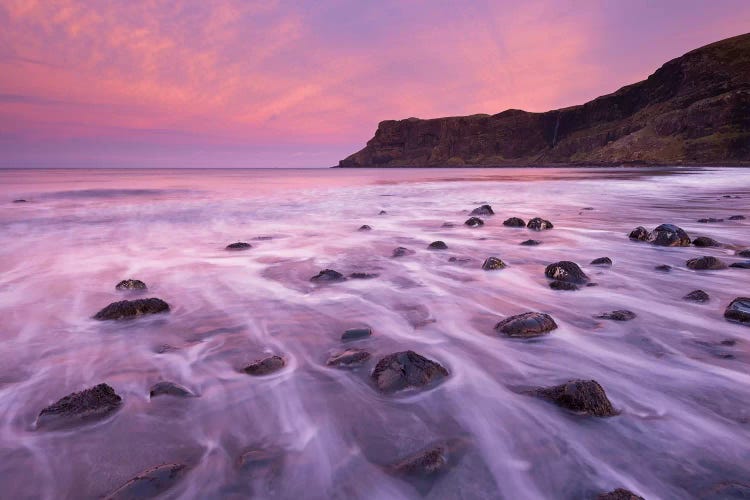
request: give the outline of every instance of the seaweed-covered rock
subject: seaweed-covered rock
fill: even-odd
[[[690,292],[681,298],[688,301],[703,303],[710,300],[709,294],[702,290],[698,289]]]
[[[677,226],[672,224],[660,224],[650,235],[648,241],[657,246],[689,246],[691,241],[688,235],[684,230]]]
[[[597,496],[597,500],[645,500],[643,497],[639,496],[632,492],[623,488],[618,488],[610,492],[602,493]]]
[[[243,371],[249,375],[257,376],[261,376],[270,374],[280,370],[287,364],[283,357],[276,355],[272,355],[265,358],[255,361],[244,368]]]
[[[600,314],[595,316],[595,318],[600,319],[604,319],[618,321],[629,321],[633,319],[637,316],[634,312],[627,310],[617,310],[609,312]]]
[[[442,241],[438,240],[433,242],[428,245],[428,249],[435,250],[444,250],[448,249],[448,247],[446,243]]]
[[[527,228],[538,231],[551,229],[555,226],[549,221],[538,217],[536,217],[529,220],[527,224]]]
[[[631,240],[642,241],[646,241],[650,238],[650,233],[647,229],[642,226],[638,226],[638,227],[634,229],[629,233],[629,237]]]
[[[139,316],[169,312],[170,308],[166,302],[158,298],[145,298],[147,299],[125,300],[112,303],[102,309],[94,315],[94,319],[102,321],[107,320],[114,320],[131,319]]]
[[[484,204],[479,207],[476,208],[471,211],[471,215],[482,216],[489,216],[494,215],[494,212],[492,208],[489,204]]]
[[[372,229],[372,227],[366,224],[361,226],[358,229],[358,231],[371,231]]]
[[[413,351],[409,350],[388,355],[382,358],[377,364],[371,376],[378,390],[385,393],[391,393],[408,388],[419,388],[440,380],[449,375],[448,370],[438,363],[422,356]]]
[[[574,291],[579,290],[579,286],[574,283],[567,282],[556,280],[549,282],[549,287],[554,290],[559,291]]]
[[[557,328],[557,324],[550,315],[544,313],[534,312],[527,312],[506,318],[496,324],[495,329],[497,332],[511,337],[524,338],[537,337],[548,333]]]
[[[166,395],[178,397],[192,397],[195,395],[186,388],[173,382],[165,381],[160,381],[152,386],[150,389],[150,399],[162,395]]]
[[[709,237],[701,236],[694,239],[692,244],[697,247],[718,247],[722,245],[719,242]]]
[[[560,261],[547,266],[545,270],[545,276],[550,279],[571,283],[580,284],[585,284],[590,280],[577,264],[571,261]]]
[[[119,282],[116,286],[116,290],[146,290],[147,288],[146,284],[143,281],[135,279],[127,279]]]
[[[526,226],[526,222],[522,219],[517,217],[511,217],[507,219],[503,222],[504,227],[505,226],[512,227],[524,227]]]
[[[234,251],[245,250],[252,248],[252,245],[248,243],[244,242],[236,242],[230,244],[226,246],[226,250]]]
[[[750,326],[750,297],[737,297],[729,304],[724,313],[724,316],[727,320],[745,325]]]
[[[396,258],[414,254],[417,253],[413,250],[403,247],[397,247],[397,248],[393,250],[392,257]]]
[[[571,380],[563,384],[545,388],[540,388],[535,391],[535,394],[540,397],[551,401],[557,405],[572,411],[600,417],[605,417],[612,416],[617,414],[601,385],[593,380]]]
[[[330,269],[324,269],[310,279],[310,281],[317,283],[328,283],[339,282],[347,279],[340,273],[334,270]]]
[[[602,257],[592,260],[590,264],[600,266],[612,266],[613,264],[612,260],[608,257]]]
[[[329,358],[326,363],[327,366],[342,368],[354,367],[363,363],[369,359],[371,355],[368,351],[360,349],[347,349],[347,350],[333,354]]]
[[[341,340],[346,341],[358,340],[370,337],[372,334],[372,329],[368,327],[357,328],[348,329],[341,335]]]
[[[44,408],[40,413],[37,420],[37,427],[42,428],[56,428],[65,427],[101,419],[121,408],[122,399],[110,385],[102,383],[92,387],[66,396],[51,405]]]
[[[105,500],[130,500],[151,498],[155,498],[174,486],[184,476],[188,469],[187,465],[171,463],[172,464],[164,464],[154,467],[142,472],[127,482],[105,498]]]
[[[495,257],[489,257],[483,262],[482,267],[483,270],[497,270],[505,268],[506,264],[500,259]]]
[[[686,266],[690,269],[695,270],[718,270],[727,268],[727,266],[724,262],[717,258],[712,256],[704,256],[696,258],[690,259],[686,262]]]
[[[542,242],[538,240],[529,239],[520,243],[520,245],[527,246],[536,246],[541,244]]]

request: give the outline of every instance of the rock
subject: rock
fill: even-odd
[[[412,255],[416,253],[414,250],[411,250],[404,247],[398,247],[392,252],[392,257],[396,258],[409,255]]]
[[[484,221],[481,219],[477,217],[472,217],[468,219],[463,223],[467,226],[472,227],[479,227],[484,225]]]
[[[529,220],[527,224],[527,228],[538,231],[552,229],[554,226],[550,221],[537,217]]]
[[[488,257],[482,265],[482,270],[496,270],[503,269],[508,266],[500,259],[495,257]]]
[[[453,256],[448,259],[448,262],[459,264],[466,264],[472,261],[470,258],[462,257],[457,257]]]
[[[727,265],[722,261],[716,257],[708,256],[704,256],[696,258],[690,259],[686,262],[686,266],[690,269],[695,270],[715,270],[726,269]]]
[[[259,468],[262,469],[267,467],[278,468],[284,463],[284,449],[272,447],[267,449],[261,448],[253,448],[244,452],[238,457],[237,462],[238,467],[246,472]]]
[[[489,216],[494,215],[494,212],[491,206],[487,204],[484,204],[479,207],[476,208],[471,211],[471,215],[484,216]]]
[[[728,267],[735,268],[746,269],[750,269],[750,261],[746,261],[742,262],[738,262],[733,263]]]
[[[184,387],[175,383],[167,381],[162,381],[153,385],[150,390],[150,397],[153,398],[162,395],[167,395],[179,397],[192,397],[195,395]]]
[[[119,282],[116,286],[116,290],[146,290],[147,288],[146,284],[140,280],[134,279],[127,279]]]
[[[600,319],[604,319],[618,321],[628,321],[633,319],[637,316],[634,312],[627,310],[616,310],[611,312],[599,314],[594,316],[595,318]]]
[[[597,500],[645,500],[644,498],[635,494],[628,490],[622,488],[618,488],[614,490],[606,493],[602,493],[597,496]]]
[[[536,246],[541,244],[542,242],[538,240],[528,239],[530,240],[526,240],[520,243],[520,245],[527,246]]]
[[[257,376],[261,376],[270,374],[280,370],[287,364],[283,357],[277,355],[273,355],[262,359],[255,361],[244,368],[243,371],[249,375]]]
[[[371,375],[377,389],[384,393],[391,393],[408,388],[419,388],[440,380],[449,375],[448,370],[438,363],[422,356],[412,351],[405,351],[391,354],[384,357],[379,361]]]
[[[702,303],[706,302],[710,300],[709,294],[702,290],[699,289],[692,291],[682,297],[685,300],[689,301]]]
[[[230,244],[226,246],[226,250],[238,251],[239,250],[246,250],[252,248],[252,245],[248,243],[244,242],[236,242]]]
[[[737,251],[736,255],[743,257],[750,258],[750,249],[746,249],[738,251]]]
[[[612,266],[613,264],[612,260],[608,257],[602,257],[592,260],[591,263],[592,265],[603,266]]]
[[[703,218],[696,221],[699,223],[717,223],[725,221],[723,220],[725,219],[711,218]]]
[[[575,291],[580,289],[575,283],[565,282],[556,280],[549,283],[549,287],[554,290],[563,291]]]
[[[662,272],[670,272],[672,269],[672,267],[668,265],[664,264],[660,265],[658,265],[653,268],[656,270]]]
[[[442,241],[437,240],[433,242],[428,245],[428,249],[435,250],[444,250],[448,249],[448,246]]]
[[[27,200],[25,199],[15,199],[11,202],[16,203],[27,203]]]
[[[662,246],[690,246],[691,241],[686,232],[676,225],[670,224],[660,224],[650,235],[648,241],[655,245]]]
[[[600,384],[593,380],[571,380],[563,384],[556,386],[536,389],[535,394],[538,396],[551,401],[557,405],[575,412],[601,417],[613,416],[617,414],[603,389]]]
[[[739,220],[745,220],[746,218],[745,216],[741,215],[733,215],[728,218],[728,220],[732,221]]]
[[[362,328],[356,328],[348,329],[342,334],[341,339],[343,341],[349,341],[358,340],[372,336],[372,329],[368,327],[364,327]]]
[[[348,349],[330,356],[326,363],[327,366],[343,368],[351,367],[362,364],[371,357],[370,353],[361,349]]]
[[[629,234],[629,238],[632,240],[641,241],[646,241],[650,238],[650,233],[647,229],[642,226],[639,226],[631,231]]]
[[[112,320],[131,319],[140,316],[165,312],[169,312],[170,306],[165,302],[158,298],[145,298],[147,299],[126,300],[115,302],[110,304],[98,312],[93,318],[97,320]]]
[[[137,475],[105,498],[105,500],[130,500],[151,498],[155,498],[174,486],[185,474],[188,469],[186,465],[173,463],[160,465],[147,470]]]
[[[40,413],[37,420],[37,427],[42,428],[59,428],[102,419],[120,408],[123,399],[115,392],[113,388],[104,382],[93,387],[66,396],[51,405],[44,408]]]
[[[519,338],[529,338],[544,335],[557,328],[556,322],[548,314],[536,312],[527,312],[517,315],[511,316],[502,320],[494,327],[497,332],[510,337]]]
[[[376,273],[354,272],[349,275],[349,278],[354,279],[373,279],[378,277],[379,275],[380,274]]]
[[[321,271],[316,275],[311,278],[310,277],[310,281],[318,283],[326,283],[339,282],[347,279],[340,273],[334,270],[330,269],[325,269]]]
[[[717,247],[722,245],[719,242],[709,237],[701,236],[692,241],[693,245],[697,247]]]
[[[550,279],[571,283],[580,284],[585,284],[590,280],[577,264],[571,261],[560,261],[547,266],[545,270],[545,276]]]
[[[388,213],[384,210],[381,210],[378,215],[385,215]]]
[[[372,230],[372,227],[366,224],[361,226],[358,229],[358,231],[368,231]]]
[[[451,222],[444,222],[441,227],[446,228],[451,228],[455,227],[455,224]]]
[[[730,321],[750,326],[750,297],[737,297],[729,304],[724,313],[725,318]]]
[[[269,241],[274,239],[274,236],[262,235],[261,236],[257,236],[252,238],[252,240],[257,241]]]
[[[517,217],[513,217],[506,219],[503,223],[504,226],[513,227],[524,227],[526,226],[526,222],[522,219]]]

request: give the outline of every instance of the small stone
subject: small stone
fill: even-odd
[[[334,270],[330,269],[325,269],[321,271],[316,275],[311,278],[310,277],[310,281],[318,283],[334,282],[338,282],[343,281],[346,279],[342,274]]]
[[[612,266],[613,264],[612,260],[608,257],[602,257],[592,260],[591,263],[592,265],[603,266]]]
[[[645,228],[643,226],[639,226],[631,231],[629,234],[629,238],[632,240],[641,241],[646,241],[649,239],[650,235],[649,231]]]
[[[147,288],[146,284],[140,280],[134,279],[127,279],[119,282],[116,286],[116,290],[146,290]]]
[[[254,362],[245,367],[243,371],[249,375],[257,376],[261,376],[270,374],[280,370],[287,364],[283,357],[276,355],[272,355]]]
[[[629,321],[633,319],[637,316],[634,312],[627,310],[615,310],[615,311],[604,313],[594,316],[595,318],[600,319],[604,319],[618,321]]]
[[[593,380],[571,380],[563,384],[551,387],[536,389],[535,394],[540,397],[551,401],[559,406],[575,412],[601,417],[613,416],[617,414],[603,389],[600,384]]]
[[[718,270],[727,268],[727,266],[724,262],[717,258],[712,256],[704,256],[696,258],[690,259],[686,262],[686,266],[690,269],[695,270]]]
[[[672,224],[663,224],[654,229],[654,230],[650,235],[648,240],[654,245],[663,246],[689,246],[691,242],[690,238],[684,230],[677,226]]]
[[[517,217],[513,217],[506,219],[503,223],[504,226],[513,227],[524,227],[526,226],[526,222],[522,219]]]
[[[437,240],[433,242],[428,245],[428,249],[437,250],[444,250],[448,249],[448,246],[442,241]]]
[[[446,228],[451,228],[455,227],[455,224],[451,222],[444,222],[441,227]]]
[[[597,496],[597,500],[645,500],[643,497],[639,496],[632,492],[623,488],[618,488],[610,492],[602,493]]]
[[[147,470],[137,475],[105,498],[105,500],[117,500],[155,498],[172,487],[184,476],[188,469],[186,465],[173,463],[160,465]]]
[[[741,215],[733,215],[728,218],[728,220],[732,221],[739,220],[745,220],[746,218],[745,216]]]
[[[195,395],[184,387],[175,383],[167,381],[162,381],[153,385],[150,390],[150,397],[153,398],[162,395],[167,395],[179,397],[192,397]]]
[[[463,223],[467,226],[472,227],[479,227],[484,225],[484,221],[480,218],[476,217],[472,217],[468,219]]]
[[[527,224],[527,228],[538,231],[551,229],[555,226],[549,221],[538,217],[530,219]]]
[[[750,269],[750,261],[745,261],[741,262],[736,262],[732,263],[729,267],[734,268],[746,269]]]
[[[416,252],[407,248],[403,247],[397,247],[397,248],[393,250],[392,257],[396,258],[415,254]]]
[[[672,268],[671,266],[664,264],[660,265],[658,265],[653,268],[656,270],[662,272],[671,272]]]
[[[327,360],[326,364],[327,366],[343,368],[351,367],[362,364],[371,357],[370,353],[361,349],[348,349],[344,351],[334,354]]]
[[[372,227],[366,224],[361,226],[358,229],[358,231],[368,231],[372,230]]]
[[[488,257],[482,265],[482,270],[496,270],[503,269],[508,266],[500,259],[495,257]]]
[[[520,243],[520,245],[527,246],[536,246],[541,244],[542,242],[538,240],[529,239]]]
[[[252,240],[259,241],[269,241],[274,239],[274,236],[262,235],[261,236],[257,236],[252,238]]]
[[[349,278],[354,279],[373,279],[378,277],[379,275],[380,274],[376,273],[354,272],[349,275]]]
[[[479,207],[476,208],[471,211],[471,215],[484,216],[489,216],[494,215],[494,212],[491,206],[487,204],[484,204]]]
[[[27,200],[25,199],[15,199],[14,198],[13,203],[27,203]]]
[[[148,299],[126,300],[112,303],[95,314],[94,319],[102,321],[105,320],[114,320],[131,319],[140,316],[160,313],[165,312],[169,312],[170,308],[168,304],[162,300],[157,298],[146,298]]]
[[[693,240],[693,245],[697,247],[718,247],[722,245],[719,242],[709,237],[701,236]]]
[[[246,250],[252,248],[252,245],[248,243],[244,242],[236,242],[230,244],[226,246],[226,250],[238,251],[239,250]]]
[[[449,376],[448,370],[438,363],[422,356],[413,351],[405,351],[391,354],[384,357],[378,362],[371,376],[377,389],[385,394],[408,388],[420,388]]]
[[[725,219],[711,218],[703,218],[696,221],[699,223],[714,223],[723,222],[724,220]]]
[[[379,213],[379,215],[385,215],[388,213],[384,210],[381,210]]]
[[[460,264],[465,264],[470,262],[471,260],[470,258],[451,256],[448,260],[448,262]]]
[[[750,258],[750,249],[746,249],[738,251],[737,251],[736,255],[743,257]]]
[[[550,279],[571,283],[580,284],[585,284],[590,280],[577,264],[571,261],[560,261],[547,266],[545,270],[545,276]]]
[[[750,297],[737,297],[729,304],[724,313],[724,316],[727,320],[745,325],[750,326]]]
[[[123,399],[107,384],[103,383],[87,389],[67,395],[51,405],[44,408],[40,413],[37,420],[37,427],[59,428],[101,419],[120,408]]]
[[[692,291],[682,297],[684,300],[701,303],[707,302],[710,298],[709,294],[702,290],[698,289],[693,291]]]
[[[370,337],[372,334],[372,329],[368,327],[364,327],[360,328],[356,328],[348,329],[342,334],[341,339],[343,341],[349,341],[358,340]]]
[[[501,333],[510,337],[521,338],[529,338],[544,335],[557,328],[557,324],[550,315],[544,313],[534,312],[528,312],[508,317],[496,324],[495,329],[498,333]]]

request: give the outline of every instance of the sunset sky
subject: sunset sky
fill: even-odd
[[[380,120],[497,112],[510,108],[540,111],[577,104],[649,76],[661,64],[698,46],[750,31],[750,0],[504,1],[353,1],[133,0],[0,0],[0,167],[326,167],[364,146]]]

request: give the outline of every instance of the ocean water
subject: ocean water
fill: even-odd
[[[611,169],[187,170],[1,170],[0,184],[0,498],[98,498],[111,492],[142,471],[164,463],[184,463],[188,470],[163,498],[429,498],[580,499],[623,486],[648,499],[709,497],[720,483],[750,483],[750,328],[725,321],[722,311],[735,296],[750,296],[750,270],[693,271],[684,266],[688,258],[709,254],[730,263],[742,260],[735,252],[750,245],[750,170],[713,168]],[[63,396],[104,381],[123,397],[122,409],[103,420],[62,430],[36,428],[39,411]],[[387,396],[375,390],[369,375],[382,355],[411,349],[446,366],[450,374],[441,384]],[[558,384],[574,378],[598,380],[620,414],[606,419],[578,415],[526,394],[523,389]],[[394,473],[391,464],[445,439],[462,443],[443,472],[419,483]],[[651,229],[665,221],[683,227],[691,237],[710,236],[725,245],[717,248],[665,248],[630,241],[626,234],[639,224]],[[515,340],[496,335],[493,328],[501,318],[528,311],[550,313],[560,328],[535,340]],[[171,312],[128,321],[100,322],[91,317],[111,301],[156,296],[170,303]],[[545,265],[561,260],[575,260],[598,285],[573,292],[551,290],[544,275]],[[374,356],[358,369],[342,370],[325,366],[329,355],[356,345]],[[284,356],[285,369],[265,377],[249,377],[240,368],[268,354]],[[379,274],[375,278],[316,286],[309,278],[323,269]],[[548,218],[556,227],[540,233],[501,225],[510,216]],[[149,387],[162,380],[180,383],[199,397],[149,397]],[[496,212],[479,229],[464,226],[470,209],[488,202]],[[356,326],[371,326],[373,337],[343,346],[341,332]],[[147,282],[147,294],[117,292],[114,284],[128,277]],[[628,323],[595,319],[594,315],[618,309],[632,309],[638,316]],[[256,448],[271,458],[257,466],[240,466],[239,456]],[[492,273],[480,269],[483,259],[499,256],[509,267]],[[710,293],[710,301],[700,305],[681,298],[696,288]],[[228,252],[224,246],[239,240],[253,244],[249,251]],[[614,261],[612,268],[593,267],[588,262],[606,255]],[[426,246],[437,239],[446,242],[448,250],[431,252]],[[401,245],[416,253],[396,259],[390,254]],[[534,248],[518,245],[529,237],[543,242]],[[668,274],[653,270],[659,263],[674,266]],[[724,222],[697,223],[708,216]],[[725,220],[741,213],[747,220]]]

